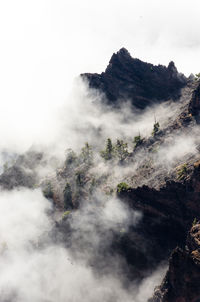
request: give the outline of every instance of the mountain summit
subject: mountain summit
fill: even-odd
[[[89,88],[98,89],[106,95],[106,103],[117,106],[119,101],[123,101],[130,100],[133,106],[142,109],[153,103],[159,103],[171,99],[176,100],[180,93],[180,89],[184,87],[187,83],[187,78],[182,74],[177,71],[174,62],[169,63],[168,67],[161,65],[156,66],[131,57],[131,56],[127,49],[121,48],[118,52],[113,54],[105,71],[100,74],[95,74],[87,73],[80,75],[89,82]]]

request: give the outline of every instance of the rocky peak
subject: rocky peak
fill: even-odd
[[[131,57],[130,53],[125,48],[121,48],[118,52],[113,54],[105,71],[100,74],[90,74],[88,73],[80,75],[88,81],[89,87],[101,91],[105,96],[104,100],[107,104],[116,106],[120,105],[125,101],[130,100],[133,106],[142,109],[154,103],[160,103],[170,99],[176,100],[180,93],[180,89],[187,85],[187,78],[182,74],[178,73],[176,68],[174,62],[170,62],[168,67],[160,65],[156,66]]]
[[[123,48],[121,48],[118,52],[113,54],[109,62],[109,65],[107,67],[105,72],[107,72],[111,69],[113,65],[123,64],[127,64],[128,62],[132,61],[132,58],[130,54],[127,49]]]
[[[174,68],[177,72],[177,69],[174,62],[172,61],[170,61],[168,65],[168,69],[170,70],[174,70]]]

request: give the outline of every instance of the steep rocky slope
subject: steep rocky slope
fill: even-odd
[[[184,246],[185,236],[195,217],[199,218],[200,212],[199,195],[200,197],[200,158],[198,148],[200,142],[194,130],[197,125],[196,120],[200,106],[198,100],[199,82],[189,82],[186,87],[182,90],[182,94],[176,107],[176,111],[174,115],[165,121],[162,128],[156,136],[145,138],[141,144],[133,151],[122,165],[120,163],[121,179],[118,174],[118,182],[125,181],[128,183],[128,187],[117,193],[118,198],[132,209],[141,212],[143,216],[138,224],[130,226],[129,229],[121,234],[115,234],[105,253],[117,253],[123,257],[129,265],[131,272],[131,278],[141,278],[151,271],[160,263],[168,258],[171,252],[177,245]],[[82,166],[82,184],[80,190],[82,197],[86,200],[94,200],[94,195],[90,194],[91,185],[94,179],[98,183],[97,187],[107,194],[111,195],[116,192],[116,186],[113,189],[112,178],[117,162],[111,162],[110,173],[100,174],[98,179],[97,166]],[[154,151],[166,145],[166,141],[169,139],[172,146],[177,137],[183,135],[195,136],[195,153],[187,152],[179,156],[168,166],[169,162],[165,163],[159,161],[159,151]],[[67,166],[59,172],[57,178],[63,179],[62,184],[67,178],[72,185],[74,180],[70,177],[71,169]],[[75,179],[80,168],[75,168]],[[139,163],[136,169],[133,167],[135,162]],[[127,173],[122,171],[128,167],[130,168]],[[74,189],[77,194],[77,188],[75,182]],[[191,109],[195,107],[195,112]],[[97,174],[93,174],[95,170]]]
[[[91,146],[87,143],[77,152],[68,149],[65,161],[50,175],[44,178],[38,176],[38,167],[47,165],[45,154],[29,152],[17,158],[5,168],[0,177],[0,186],[4,189],[11,189],[15,187],[31,187],[40,186],[45,196],[54,206],[55,225],[52,232],[52,236],[55,241],[60,241],[74,252],[79,249],[76,242],[77,230],[73,223],[81,221],[81,213],[86,203],[89,208],[90,216],[95,222],[95,231],[100,243],[94,252],[91,242],[82,242],[83,238],[92,236],[93,230],[80,229],[78,235],[80,248],[86,244],[93,252],[88,261],[88,265],[101,271],[105,271],[108,263],[112,262],[112,257],[121,257],[129,269],[124,271],[130,279],[140,279],[151,273],[160,263],[167,260],[174,248],[179,244],[180,249],[176,249],[171,259],[180,258],[187,262],[185,256],[188,252],[184,250],[186,234],[195,218],[200,219],[200,140],[199,136],[200,88],[200,81],[193,78],[188,79],[178,72],[172,62],[168,67],[152,65],[131,57],[127,50],[121,49],[118,53],[113,55],[105,72],[100,75],[94,74],[86,74],[82,75],[92,89],[96,89],[105,95],[99,100],[115,106],[105,106],[106,110],[119,113],[126,100],[130,100],[134,107],[139,109],[139,118],[146,114],[144,108],[153,104],[155,111],[161,103],[168,114],[161,114],[162,120],[156,120],[153,126],[154,116],[152,108],[152,133],[145,134],[141,133],[135,138],[140,142],[133,145],[133,138],[126,141],[127,137],[120,139],[108,149],[103,150],[104,146],[100,148],[98,144]],[[101,221],[96,220],[95,212],[111,198],[115,198],[131,211],[141,214],[140,219],[127,226],[119,225],[116,230],[104,228]],[[127,124],[133,125],[135,121],[131,117]],[[196,301],[181,298],[182,299],[168,301]],[[153,301],[163,301],[157,299],[158,294]],[[99,129],[94,133],[101,133]],[[165,291],[161,287],[160,292]]]
[[[200,271],[200,224],[196,223],[191,229],[189,233],[187,238],[186,247],[182,249],[178,247],[172,253],[169,262],[169,268],[163,281],[160,287],[156,288],[153,298],[152,298],[147,301],[152,302],[196,302],[200,301],[200,289],[199,285]]]

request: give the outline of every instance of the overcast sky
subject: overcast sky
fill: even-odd
[[[112,54],[122,47],[126,47],[132,56],[156,64],[168,64],[171,60],[175,61],[178,70],[186,74],[200,72],[200,36],[199,32],[200,24],[200,5],[199,0],[186,1],[182,0],[90,0],[8,0],[0,2],[0,137],[9,141],[17,137],[20,141],[28,130],[31,137],[36,138],[39,132],[48,130],[49,124],[53,125],[52,116],[57,108],[66,102],[68,93],[72,86],[73,79],[81,73],[86,72],[100,72],[104,70]]]

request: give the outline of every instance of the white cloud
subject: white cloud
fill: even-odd
[[[77,220],[73,222],[76,229],[76,236],[73,236],[73,243],[78,251],[75,253],[82,257],[74,258],[70,250],[65,248],[60,244],[56,244],[49,240],[48,233],[52,226],[46,211],[50,209],[49,202],[44,198],[39,190],[32,191],[27,189],[9,192],[1,192],[0,201],[0,211],[1,215],[0,224],[0,291],[1,301],[12,301],[13,299],[17,302],[63,302],[67,300],[77,302],[82,301],[86,302],[93,301],[98,302],[103,301],[141,301],[141,297],[146,298],[151,294],[156,283],[160,281],[164,272],[160,270],[148,280],[148,290],[145,288],[143,282],[140,288],[135,288],[134,284],[128,288],[123,287],[123,277],[120,273],[118,277],[114,274],[100,275],[94,272],[87,262],[88,258],[92,256],[91,251],[85,243],[94,248],[93,252],[98,253],[96,243],[94,239],[96,233],[96,239],[98,244],[98,235],[102,236],[95,227],[98,222],[102,227],[104,232],[116,227],[118,223],[127,222],[126,217],[131,215],[117,201],[109,203],[105,207],[101,204],[102,211],[98,212],[97,207],[93,213],[96,216],[91,220],[91,210],[87,209],[76,213]],[[120,259],[113,258],[113,263],[108,261],[107,266],[112,269],[112,265],[120,266]],[[104,241],[100,244],[108,244],[104,233]],[[83,245],[84,249],[81,249],[81,241]],[[75,242],[78,237],[79,242]],[[115,211],[114,217],[112,211]],[[111,220],[115,217],[115,221]],[[100,248],[98,252],[102,252]]]
[[[51,132],[54,137],[59,130],[57,126],[58,120],[55,111],[61,105],[65,103],[74,77],[83,72],[100,72],[104,70],[113,52],[124,46],[128,48],[132,55],[153,63],[167,64],[171,59],[176,62],[179,70],[187,74],[191,72],[199,72],[198,58],[200,46],[198,30],[200,23],[198,15],[199,7],[199,2],[195,0],[191,2],[185,1],[132,0],[102,1],[81,0],[36,1],[32,2],[23,0],[17,1],[9,0],[0,4],[0,93],[0,123],[1,147],[10,144],[14,150],[19,145],[25,149],[33,142],[40,142],[39,136],[44,138]]]

